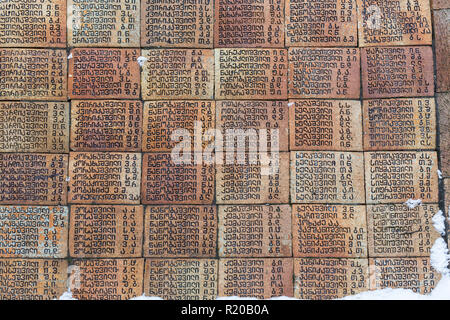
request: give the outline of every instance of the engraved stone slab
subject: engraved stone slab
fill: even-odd
[[[41,205],[65,205],[67,202],[67,176],[68,156],[63,154],[39,154],[35,153],[19,154],[0,154],[0,204]]]
[[[287,99],[287,51],[284,49],[215,49],[215,99],[232,100],[261,99],[266,100]]]
[[[217,282],[218,260],[212,259],[146,259],[144,285],[146,296],[156,296],[168,300],[211,300],[217,298]]]
[[[65,50],[61,49],[0,49],[0,75],[2,79],[0,86],[0,100],[40,100],[63,101],[67,100],[67,54]]]
[[[360,96],[360,53],[358,48],[289,48],[289,98],[335,98],[358,99]]]
[[[67,255],[67,240],[69,216],[67,207],[46,206],[47,207],[15,206],[0,206],[0,258],[65,258]]]
[[[434,9],[441,9],[450,8],[450,0],[431,0],[433,10]],[[435,13],[435,11],[432,12]]]
[[[57,153],[68,153],[69,149],[69,104],[62,102],[0,102],[0,152],[34,152]]]
[[[436,65],[436,92],[446,92],[450,91],[450,77],[449,73],[450,69],[450,22],[450,9],[444,10],[437,10],[433,12],[435,39]],[[449,2],[448,8],[450,8],[450,1]]]
[[[441,93],[437,95],[436,101],[438,106],[439,118],[439,140],[440,150],[441,170],[444,177],[450,177],[450,93]]]
[[[0,259],[0,300],[50,300],[57,299],[66,291],[67,279],[67,261],[60,259]]]
[[[177,130],[183,129],[187,130],[196,137],[206,135],[207,130],[215,128],[215,101],[209,101],[181,100],[179,101],[146,101],[144,105],[143,130],[143,144],[142,148],[144,152],[171,152],[180,141],[176,139],[172,139],[172,135]],[[196,138],[192,138],[190,145],[192,151],[196,151]],[[206,142],[199,141],[199,146],[206,147]]]
[[[89,152],[74,152],[70,154],[69,167],[70,178],[69,187],[69,203],[96,204],[140,204],[141,159],[141,153],[117,153],[109,152],[105,153]]]
[[[197,48],[213,48],[213,1],[193,0],[188,2],[165,0],[158,1],[150,0],[141,0],[141,47],[174,47]],[[167,12],[173,13],[168,16]]]
[[[284,0],[262,0],[258,1],[254,0],[243,2],[238,2],[226,0],[215,0],[214,44],[216,48],[223,47],[236,47],[240,48],[247,47],[260,47],[265,48],[280,47],[284,47]]]
[[[366,189],[366,195],[367,203],[373,204],[382,203],[403,203],[410,199],[416,200],[421,199],[423,203],[438,203],[438,165],[436,152],[408,152],[397,151],[395,152],[369,152],[365,153]]]
[[[133,0],[102,0],[101,2],[81,0],[67,0],[69,18],[67,27],[68,31],[68,42],[70,47],[139,47],[140,41],[140,8],[139,1]]]
[[[213,99],[214,81],[214,51],[206,49],[150,49],[148,50],[142,50],[142,56],[146,59],[143,65],[142,82],[142,96],[144,100],[179,99]]]
[[[216,206],[208,205],[161,205],[159,206],[147,206],[145,212],[145,232],[144,255],[146,257],[215,257],[217,248],[217,217]]]
[[[434,98],[397,98],[395,99],[387,99],[365,100],[363,102],[364,116],[363,120],[364,136],[364,150],[372,151],[381,150],[422,149],[436,149],[436,111]]]
[[[284,296],[293,297],[293,259],[289,258],[254,258],[234,259],[220,259],[219,268],[219,296],[230,296],[249,297],[261,299],[268,299],[274,297]]]
[[[277,154],[278,158],[267,155],[267,159],[262,158],[262,154],[256,153],[244,153],[235,154],[234,161],[225,160],[223,164],[218,164],[216,176],[216,202],[219,204],[263,204],[270,203],[277,204],[289,202],[289,153],[285,152]]]
[[[289,104],[290,150],[325,150],[348,151],[362,151],[361,103],[359,101],[345,100],[328,100],[306,99],[304,100],[290,100]]]
[[[433,245],[436,239],[440,236],[433,226],[432,218],[439,210],[438,204],[424,204],[412,209],[409,208],[403,204],[390,204],[388,205],[369,205],[367,208],[369,244],[369,256],[374,257],[429,257]]]
[[[314,47],[331,46],[357,46],[357,31],[356,0],[329,0],[317,2],[311,2],[307,0],[286,0],[286,46],[310,46]]]
[[[358,15],[359,42],[361,47],[374,46],[407,45],[432,44],[432,31],[430,5],[429,0],[418,0],[413,2],[407,1],[375,0],[357,0]]]
[[[292,205],[293,253],[295,257],[316,257],[359,258],[367,257],[367,241],[366,208],[362,205],[324,205],[323,204]]]
[[[73,298],[80,300],[128,300],[134,297],[141,296],[143,293],[142,279],[144,271],[144,259],[77,259],[72,261],[72,274],[75,280],[79,279],[79,286],[74,286],[71,289]]]
[[[91,257],[100,258],[111,258],[140,257],[142,253],[143,225],[143,206],[113,205],[71,205],[71,212],[69,242],[70,246],[70,257],[87,258]]]
[[[361,60],[362,68],[363,98],[369,98],[409,97],[420,96],[434,96],[434,90],[433,59],[431,47],[378,47],[374,48],[363,48]]]
[[[296,258],[294,261],[294,271],[295,283],[294,296],[299,299],[318,300],[328,300],[341,298],[345,296],[357,294],[368,290],[369,284],[368,259],[345,259],[323,258]]]
[[[291,152],[291,199],[292,203],[325,203],[329,204],[334,203],[365,203],[364,186],[364,175],[363,154],[355,152],[322,152],[306,151],[304,152]]]
[[[224,206],[219,206],[219,257],[292,257],[291,219],[291,210],[289,205],[228,205]]]
[[[141,147],[141,132],[142,110],[142,103],[137,100],[73,100],[71,103],[71,150],[78,151],[140,151]]]
[[[175,163],[172,158],[171,153],[145,153],[143,161],[142,188],[142,203],[147,204],[212,204],[214,196],[215,169],[213,164],[199,163],[195,161],[194,156],[191,157],[189,163]]]
[[[69,83],[68,90],[70,99],[128,99],[139,98],[140,90],[140,69],[137,60],[140,55],[140,49],[108,49],[94,48],[90,49],[76,48],[71,50],[72,57],[69,61]]]

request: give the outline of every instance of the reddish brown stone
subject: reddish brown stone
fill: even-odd
[[[448,213],[447,214],[447,217],[450,217],[450,178],[446,178],[445,180],[444,178],[444,189],[445,205],[444,212]]]
[[[289,205],[228,205],[219,207],[219,257],[292,257],[291,219],[291,210]]]
[[[216,206],[208,205],[162,205],[158,206],[147,206],[145,212],[145,232],[144,257],[163,257],[167,258],[174,257],[215,257],[217,246],[217,217]]]
[[[450,177],[450,93],[442,93],[437,95],[436,99],[439,118],[439,137],[441,169],[443,177]]]
[[[289,258],[262,258],[258,259],[248,258],[243,259],[219,259],[219,296],[228,296],[249,297],[263,299],[282,296],[293,297],[293,285],[292,281],[293,275],[293,259]]]
[[[342,98],[351,99],[360,97],[360,56],[359,49],[355,48],[289,48],[289,98]]]
[[[289,104],[290,150],[308,150],[351,151],[362,151],[361,105],[360,101],[344,100],[318,100],[306,99],[304,100],[290,100]]]
[[[143,225],[143,206],[112,205],[71,205],[69,242],[70,246],[70,256],[78,258],[112,258],[141,257],[142,253]]]
[[[141,147],[141,136],[142,102],[135,100],[125,100],[121,101],[117,100],[73,100],[71,103],[71,150],[78,151],[140,151]]]
[[[450,74],[449,76],[450,68],[450,9],[445,10],[435,10],[433,14],[434,22],[435,42],[436,64],[436,92],[445,92],[450,91]]]
[[[433,62],[432,47],[422,47],[389,47],[363,48],[361,60],[362,73],[363,93],[363,98],[385,98],[402,96],[403,97],[434,96],[434,85]]]
[[[435,9],[443,9],[450,8],[450,0],[431,0],[432,4],[432,8]],[[432,12],[435,13],[435,11]]]

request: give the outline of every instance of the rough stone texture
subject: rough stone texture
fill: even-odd
[[[450,8],[445,10],[437,10],[433,11],[434,22],[435,42],[436,64],[436,92],[446,92],[450,91],[450,74],[449,76],[450,68]]]
[[[445,195],[444,193],[445,201],[445,212],[447,213],[447,217],[450,217],[450,178],[446,178],[448,179],[444,179],[444,185]]]
[[[434,9],[441,9],[450,8],[450,0],[431,0],[433,10]],[[434,10],[433,13],[435,12]]]
[[[436,102],[439,115],[439,134],[440,156],[440,163],[442,175],[445,177],[450,177],[450,93],[441,93],[437,95]]]

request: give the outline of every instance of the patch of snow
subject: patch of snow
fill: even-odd
[[[59,298],[59,300],[78,300],[74,298],[73,299],[72,293],[73,292],[67,291],[63,293]]]
[[[149,59],[143,56],[141,56],[137,58],[137,61],[141,68],[142,66],[143,68],[144,63]]]
[[[415,199],[411,199],[407,200],[404,204],[408,206],[411,209],[413,209],[422,204],[422,200],[420,199],[413,200]]]
[[[445,235],[445,218],[442,211],[440,210],[433,216],[432,220],[434,228],[443,236]]]
[[[152,297],[147,296],[146,297],[144,293],[143,295],[129,299],[130,300],[165,300],[159,297],[155,297],[151,296]]]
[[[437,172],[438,176],[439,179],[443,179],[443,177],[442,173],[438,168]]]
[[[289,104],[288,102],[288,107],[290,107],[294,105],[295,103],[294,102],[290,102]]]
[[[438,238],[431,249],[430,259],[431,265],[433,268],[444,276],[450,277],[450,271],[448,268],[450,260],[450,256],[448,251],[447,244],[443,238]]]
[[[72,53],[71,52],[67,58],[68,59],[72,59],[73,57]]]

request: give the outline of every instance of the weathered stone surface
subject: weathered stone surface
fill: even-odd
[[[432,149],[436,149],[436,111],[434,98],[397,98],[395,99],[387,99],[363,100],[363,106],[364,150],[371,151],[381,150]]]
[[[214,43],[216,48],[225,47],[235,48],[252,47],[268,48],[277,47],[284,47],[284,8],[285,4],[284,0],[268,0],[241,2],[214,0],[215,4]]]
[[[71,150],[78,151],[140,151],[141,147],[141,139],[142,103],[137,100],[73,100],[71,103]]]
[[[445,10],[435,10],[433,13],[433,17],[435,37],[436,68],[436,92],[446,92],[450,91],[450,74],[449,76],[450,68],[450,9]]]
[[[346,151],[362,151],[361,103],[359,101],[345,100],[319,100],[307,99],[305,100],[290,100],[289,103],[290,150],[313,150]]]
[[[69,103],[61,102],[0,102],[0,152],[33,152],[56,153],[68,153],[69,149]]]
[[[360,53],[358,48],[289,48],[289,80],[288,82],[289,98],[335,98],[358,99],[360,96]]]
[[[217,213],[216,206],[210,205],[162,205],[158,206],[147,206],[145,210],[145,232],[144,257],[163,257],[167,258],[174,257],[180,258],[185,257],[215,257],[217,248]]]
[[[105,153],[91,152],[70,152],[69,167],[70,180],[69,185],[69,203],[92,204],[140,204],[141,159],[141,153],[117,153],[109,152]]]
[[[447,217],[450,217],[450,178],[446,178],[445,180],[444,178],[444,188],[445,206],[444,210],[447,214]]]
[[[214,89],[214,51],[207,49],[151,49],[147,50],[142,50],[142,56],[145,60],[142,73],[142,96],[144,100],[181,99],[213,99]]]
[[[50,300],[57,299],[66,291],[67,281],[67,261],[60,259],[0,259],[0,300]]]
[[[264,159],[260,153],[236,153],[233,161],[224,160],[223,164],[217,164],[216,181],[216,202],[219,204],[264,204],[268,203],[277,204],[289,202],[289,153],[281,152],[277,156],[271,155]],[[227,156],[231,153],[227,152]]]
[[[72,205],[70,216],[70,232],[69,236],[70,256],[78,258],[122,258],[141,257],[142,253],[143,225],[143,206],[113,205]]]
[[[230,100],[236,100],[257,99],[268,100],[287,99],[287,51],[284,49],[215,49],[215,99]]]
[[[286,46],[309,46],[313,47],[332,46],[357,46],[357,27],[356,4],[356,0],[329,0],[317,2],[311,2],[307,0],[286,0]]]
[[[434,83],[433,60],[432,48],[427,46],[420,47],[388,47],[362,48],[361,59],[363,94],[363,98],[372,98],[407,97],[434,96]]]
[[[294,294],[295,298],[313,300],[327,300],[341,298],[345,296],[357,294],[368,290],[369,284],[368,259],[346,259],[324,258],[295,258],[294,261]]]
[[[143,287],[144,259],[77,259],[72,261],[70,268],[71,286],[72,296],[79,300],[126,300],[143,294]],[[105,279],[104,281],[95,280],[98,278]]]
[[[249,297],[263,299],[268,299],[274,297],[284,296],[293,297],[293,259],[289,258],[256,258],[234,259],[219,259],[219,296],[230,296]]]
[[[67,240],[69,215],[68,212],[68,207],[63,207],[49,206],[45,207],[17,206],[0,206],[0,258],[65,258],[67,255]]]
[[[420,152],[394,151],[392,152],[369,152],[365,153],[365,159],[366,201],[371,204],[384,203],[403,203],[411,199],[415,200],[421,199],[423,203],[438,203],[438,165],[436,152]]]
[[[142,203],[147,204],[212,204],[214,195],[215,171],[214,164],[200,163],[197,162],[195,156],[189,157],[188,162],[175,163],[172,157],[171,153],[145,153],[143,161],[142,186],[141,188],[142,198]]]
[[[353,258],[362,258],[367,257],[367,237],[366,214],[366,207],[362,205],[302,205],[292,205],[293,253],[294,257],[320,257]]]
[[[441,169],[442,173],[444,177],[450,177],[450,93],[439,93],[436,98],[438,114],[439,114],[439,138]]]
[[[325,203],[329,204],[336,203],[365,203],[364,186],[364,175],[363,154],[355,152],[324,152],[305,151],[301,152],[291,152],[291,203]]]
[[[67,176],[68,156],[63,154],[39,154],[35,153],[19,154],[0,154],[0,204],[41,205],[65,205],[67,202]]]
[[[219,257],[292,257],[291,219],[291,210],[289,205],[228,205],[219,207]]]
[[[2,84],[0,87],[0,100],[36,100],[67,101],[67,54],[65,50],[61,49],[9,49],[0,49],[0,70],[2,70]]]
[[[140,55],[140,49],[126,49],[76,48],[71,50],[72,57],[69,60],[69,80],[68,91],[70,99],[128,99],[139,98],[140,92],[140,69],[137,60]]]
[[[173,300],[211,300],[217,298],[217,282],[218,260],[214,259],[146,259],[144,284],[146,296],[156,296],[164,299]]]
[[[441,9],[450,8],[450,0],[431,0],[433,10],[434,9]],[[435,12],[434,10],[433,13]]]

